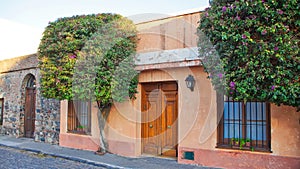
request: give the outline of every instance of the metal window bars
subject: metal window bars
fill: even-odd
[[[222,99],[218,99],[219,102],[223,100],[223,106],[221,102],[217,104],[224,108],[222,109],[224,110],[218,109],[222,113],[219,125],[218,143],[218,147],[222,147],[252,150],[270,151],[270,138],[269,133],[270,127],[269,112],[268,103],[255,101],[245,102],[236,101],[229,97],[226,96]]]

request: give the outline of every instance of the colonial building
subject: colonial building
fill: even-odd
[[[45,142],[58,144],[60,123],[59,122],[60,118],[59,114],[60,102],[53,99],[46,99],[42,97],[39,88],[40,88],[39,79],[39,70],[37,67],[38,62],[36,54],[29,55],[0,61],[0,123],[1,133],[19,137],[26,137],[33,138],[37,141],[41,141]]]
[[[300,127],[299,123],[300,115],[295,108],[286,106],[277,106],[273,104],[262,102],[234,102],[228,98],[217,95],[201,64],[201,57],[197,51],[197,28],[200,17],[200,12],[194,12],[150,21],[137,24],[139,32],[139,39],[135,64],[139,74],[138,92],[135,99],[122,103],[115,102],[109,115],[105,129],[105,133],[110,152],[125,156],[136,157],[147,155],[177,158],[179,163],[197,164],[206,166],[230,168],[298,168],[300,164]],[[60,146],[96,151],[99,146],[99,130],[97,116],[97,107],[95,103],[74,103],[62,100],[61,107]],[[77,116],[74,110],[78,109]]]
[[[285,106],[278,106],[264,102],[249,102],[245,103],[231,100],[216,93],[201,64],[202,56],[199,56],[197,46],[198,36],[196,35],[200,12],[194,12],[138,23],[139,39],[135,61],[136,69],[139,73],[138,92],[135,99],[121,103],[115,102],[108,117],[105,129],[105,135],[110,152],[124,156],[137,157],[146,155],[176,158],[179,163],[185,163],[224,168],[299,168],[300,164],[300,115],[296,108]],[[21,137],[32,137],[37,141],[44,141],[50,143],[57,143],[61,146],[97,151],[99,147],[100,132],[98,123],[96,103],[72,101],[59,101],[52,99],[46,99],[41,96],[39,80],[39,72],[36,54],[0,61],[0,123],[1,133]]]

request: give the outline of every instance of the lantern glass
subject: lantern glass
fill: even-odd
[[[192,92],[194,90],[195,80],[193,76],[192,75],[188,75],[188,76],[185,80],[187,88],[189,88]]]

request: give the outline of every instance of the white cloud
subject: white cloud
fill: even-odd
[[[36,53],[42,36],[43,30],[23,24],[0,18],[0,60],[8,59],[9,58],[21,56],[29,54]]]

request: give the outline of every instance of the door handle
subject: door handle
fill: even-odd
[[[169,125],[166,127],[169,129],[172,127]]]
[[[148,126],[151,128],[153,128],[153,125],[151,124]]]

